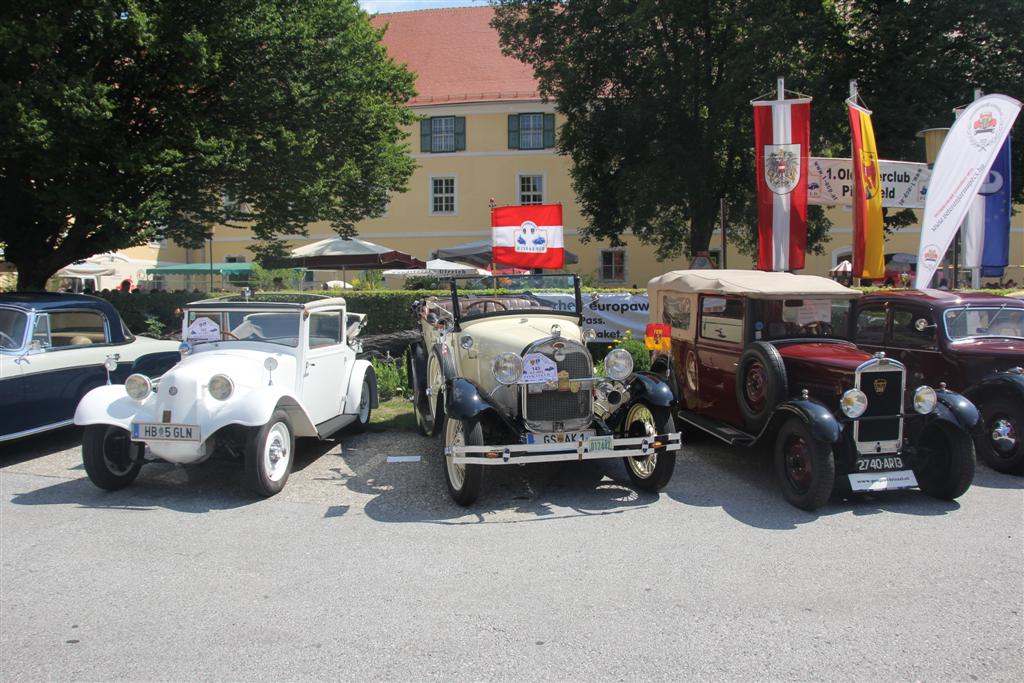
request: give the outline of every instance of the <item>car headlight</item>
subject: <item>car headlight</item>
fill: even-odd
[[[866,395],[861,389],[853,388],[844,392],[840,400],[840,407],[845,416],[852,418],[858,418],[865,412],[868,404],[868,400]]]
[[[495,378],[498,382],[505,385],[509,385],[517,383],[522,376],[523,370],[523,364],[522,359],[519,355],[509,352],[504,352],[495,357],[492,366],[492,371]]]
[[[149,396],[152,391],[152,382],[148,377],[142,374],[131,374],[125,381],[125,389],[127,394],[133,399],[139,401],[143,401]]]
[[[920,414],[928,414],[933,410],[937,402],[937,395],[934,389],[927,385],[923,385],[914,390],[913,400],[914,410]]]
[[[210,380],[208,386],[208,390],[211,396],[218,400],[223,401],[230,397],[233,392],[234,386],[232,381],[228,376],[221,374],[216,374]]]
[[[604,366],[605,374],[610,378],[617,380],[625,380],[633,371],[634,366],[632,357],[629,352],[624,349],[612,349],[606,356],[604,360]]]
[[[474,340],[471,336],[467,334],[468,335],[462,335],[460,341],[460,345],[463,349],[468,350],[472,348],[474,344]]]

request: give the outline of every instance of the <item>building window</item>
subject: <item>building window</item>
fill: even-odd
[[[554,114],[532,113],[508,115],[508,148],[513,149],[540,149],[553,148],[555,144],[555,125]]]
[[[431,180],[431,214],[454,214],[456,211],[456,182],[454,177],[433,177]]]
[[[225,263],[245,263],[247,258],[243,255],[229,255],[225,257]]]
[[[624,282],[626,278],[626,255],[624,250],[620,249],[605,249],[600,251],[600,279],[607,282]]]
[[[521,205],[539,205],[544,203],[544,176],[539,175],[518,175],[518,203]]]
[[[421,120],[421,152],[434,153],[452,152],[465,150],[465,140],[466,136],[465,117],[444,116],[446,117],[432,117]]]

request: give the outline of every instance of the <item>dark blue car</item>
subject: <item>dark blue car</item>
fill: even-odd
[[[178,361],[177,343],[133,335],[124,324],[115,308],[105,300],[89,296],[59,293],[0,294],[0,442],[70,425],[79,400],[90,390],[109,381],[121,384],[131,372],[144,372],[150,377],[160,375]]]

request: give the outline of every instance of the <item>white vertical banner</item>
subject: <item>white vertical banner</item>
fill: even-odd
[[[969,104],[955,121],[944,141],[934,165],[925,203],[914,288],[921,289],[927,287],[974,199],[985,180],[994,161],[1008,135],[1021,107],[1021,102],[1004,95],[995,94],[982,97]]]

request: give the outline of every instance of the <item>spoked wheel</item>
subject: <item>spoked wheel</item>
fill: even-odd
[[[945,500],[952,500],[964,494],[972,483],[975,471],[975,460],[971,440],[964,432],[935,426],[922,436],[918,448],[921,458],[921,464],[913,469],[920,489],[929,496]]]
[[[785,498],[796,507],[807,510],[815,510],[827,502],[833,490],[835,475],[835,464],[831,445],[813,437],[807,425],[800,418],[791,418],[783,424],[776,438],[775,451],[775,470]]]
[[[471,505],[478,498],[482,488],[483,465],[465,465],[453,463],[452,455],[448,452],[451,447],[471,445],[483,445],[482,428],[478,420],[459,420],[448,418],[445,422],[445,435],[444,440],[445,452],[443,457],[446,481],[449,492],[455,502],[463,506]]]
[[[1024,474],[1024,409],[1007,399],[1000,397],[987,401],[980,406],[983,421],[981,433],[976,436],[975,441],[978,454],[988,466],[997,471],[1012,474]]]
[[[251,431],[246,451],[246,477],[248,486],[255,492],[263,496],[271,496],[283,489],[292,468],[295,445],[295,440],[290,419],[284,410],[276,410],[266,425]]]
[[[760,361],[753,361],[747,367],[744,379],[744,394],[747,404],[752,412],[759,413],[764,410],[764,407],[767,400],[767,387],[768,383],[766,367]]]
[[[356,415],[356,419],[351,428],[352,433],[360,433],[366,430],[369,424],[372,411],[371,390],[370,378],[364,377],[362,384]]]
[[[444,378],[440,362],[436,355],[432,353],[428,358],[425,396],[426,410],[423,415],[424,423],[427,428],[424,433],[430,435],[438,433],[439,420],[443,420],[440,403]]]
[[[128,431],[122,428],[106,425],[90,425],[85,428],[83,439],[83,463],[90,480],[98,487],[109,490],[118,490],[131,484],[136,478],[141,468],[141,459],[137,457],[144,446],[132,442]]]
[[[656,492],[665,487],[672,476],[676,461],[676,453],[667,451],[663,448],[652,448],[649,454],[645,456],[623,458],[630,479],[635,486],[647,491]],[[651,437],[674,432],[674,422],[669,409],[638,403],[629,408],[625,422],[626,436],[631,437]]]

